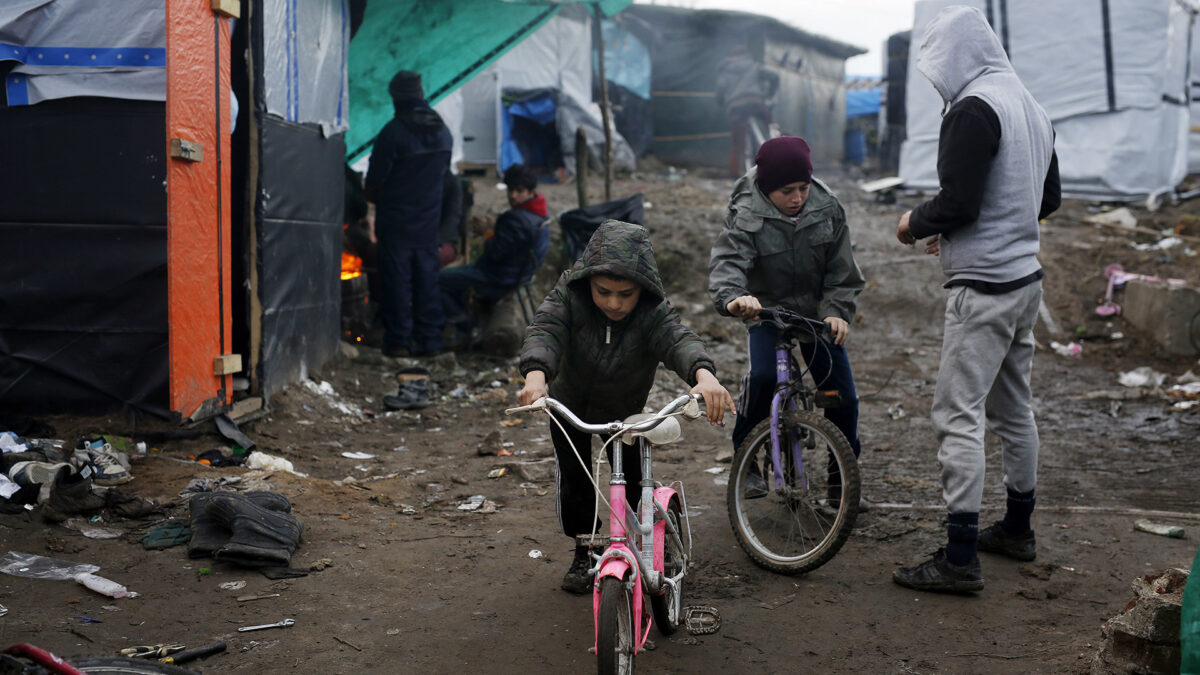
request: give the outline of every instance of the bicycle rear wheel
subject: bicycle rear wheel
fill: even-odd
[[[604,577],[600,583],[600,603],[598,619],[596,652],[599,675],[630,674],[634,672],[635,645],[631,590],[614,577]]]
[[[671,498],[667,508],[666,517],[670,526],[664,529],[665,538],[661,545],[664,547],[664,576],[673,577],[681,572],[685,563],[683,547],[670,534],[671,527],[680,533],[678,541],[682,543],[682,510],[678,496]],[[680,624],[684,588],[682,579],[674,588],[667,586],[662,594],[651,598],[651,605],[655,623],[662,634],[668,636],[676,632]]]
[[[755,563],[766,569],[785,574],[799,574],[811,571],[829,561],[840,549],[850,534],[857,516],[860,488],[858,467],[849,443],[836,427],[821,415],[813,411],[793,410],[780,415],[781,470],[784,477],[784,487],[776,487],[774,477],[775,468],[771,457],[770,418],[753,428],[734,455],[727,495],[727,508],[737,542]]]

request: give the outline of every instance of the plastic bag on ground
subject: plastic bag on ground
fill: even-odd
[[[78,575],[99,571],[99,566],[14,551],[9,551],[0,557],[0,573],[27,578],[65,580],[74,578]]]
[[[248,457],[246,463],[247,467],[253,469],[260,469],[276,471],[284,471],[302,477],[307,477],[307,474],[301,473],[296,471],[292,462],[283,458],[269,455],[254,450]]]

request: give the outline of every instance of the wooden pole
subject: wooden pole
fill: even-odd
[[[587,178],[589,163],[589,153],[586,132],[584,126],[578,126],[575,137],[575,160],[577,199],[579,209],[588,206],[587,189]]]
[[[611,116],[606,76],[605,72],[604,45],[601,23],[603,16],[599,3],[594,3],[593,40],[594,46],[598,54],[597,59],[599,71],[601,102],[602,121],[604,129],[605,147],[604,165],[605,169],[605,201],[612,200],[611,190],[613,177],[613,158],[612,141],[610,124]]]

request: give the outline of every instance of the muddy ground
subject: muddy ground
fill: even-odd
[[[869,279],[849,344],[862,404],[863,492],[872,505],[837,558],[803,578],[769,574],[750,563],[731,536],[725,505],[725,474],[708,474],[728,445],[729,430],[686,424],[684,441],[657,454],[659,477],[684,481],[696,543],[694,572],[687,579],[685,604],[714,605],[724,621],[715,635],[653,635],[654,649],[638,658],[643,672],[870,672],[874,673],[1085,672],[1098,647],[1101,624],[1129,602],[1134,577],[1168,567],[1190,567],[1200,530],[1199,408],[1178,412],[1160,392],[1121,388],[1117,374],[1143,365],[1175,377],[1199,369],[1195,358],[1169,358],[1138,328],[1093,315],[1106,265],[1117,261],[1131,271],[1200,280],[1200,261],[1180,251],[1140,252],[1130,245],[1160,238],[1084,224],[1092,205],[1071,201],[1042,228],[1047,302],[1065,336],[1038,331],[1039,344],[1076,339],[1084,348],[1076,359],[1039,349],[1034,370],[1035,407],[1043,441],[1036,527],[1040,558],[1027,565],[984,555],[985,590],[973,598],[920,594],[892,584],[891,571],[928,555],[944,539],[935,443],[927,415],[937,371],[943,298],[937,261],[895,243],[895,222],[919,197],[902,196],[896,205],[877,204],[854,187],[860,175],[826,174],[845,198],[859,263]],[[34,642],[64,655],[109,653],[144,643],[228,641],[229,651],[191,665],[202,672],[447,673],[585,672],[593,668],[591,601],[558,590],[572,549],[555,520],[553,472],[516,471],[515,463],[552,456],[545,418],[531,417],[508,427],[502,412],[520,386],[515,360],[460,353],[428,359],[440,392],[435,406],[420,412],[384,413],[380,398],[392,390],[399,362],[362,347],[314,371],[313,377],[332,385],[336,398],[298,384],[271,399],[268,416],[242,426],[264,452],[290,460],[306,476],[201,467],[186,458],[222,444],[217,437],[154,444],[157,449],[136,463],[128,490],[167,505],[165,516],[186,517],[177,495],[193,477],[257,476],[291,499],[306,528],[293,567],[328,566],[301,578],[274,582],[255,572],[188,558],[182,547],[148,553],[137,540],[162,518],[106,523],[127,533],[104,541],[40,521],[36,514],[0,516],[0,547],[94,563],[140,597],[113,601],[68,581],[39,581],[0,576],[0,643]],[[720,224],[729,183],[696,171],[672,181],[662,167],[649,167],[614,184],[614,196],[643,191],[651,205],[645,214],[672,298],[688,323],[708,337],[722,380],[732,387],[746,364],[741,325],[715,315],[704,292],[708,248]],[[1198,201],[1150,213],[1135,207],[1140,226],[1200,236]],[[45,419],[70,442],[84,433],[127,433],[127,419]],[[998,517],[1003,507],[998,445],[990,438],[983,523]],[[1133,530],[1143,511],[1187,528],[1187,539],[1166,539]],[[476,213],[500,211],[503,198],[493,178],[479,177]],[[574,205],[574,185],[543,185],[554,213]],[[661,372],[651,405],[685,389],[673,375]],[[476,448],[496,430],[512,457],[480,456]],[[242,635],[236,627],[295,618],[295,627]],[[489,514],[457,509],[474,494],[497,505]],[[275,593],[278,597],[238,602],[239,596]],[[369,452],[367,460],[344,459],[342,452]],[[241,590],[221,590],[230,581],[245,581]],[[489,480],[489,471],[506,466],[506,475]]]

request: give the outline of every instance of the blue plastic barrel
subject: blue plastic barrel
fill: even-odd
[[[846,162],[855,165],[860,165],[865,161],[866,155],[866,142],[865,133],[861,130],[847,130],[844,135],[845,157]]]

